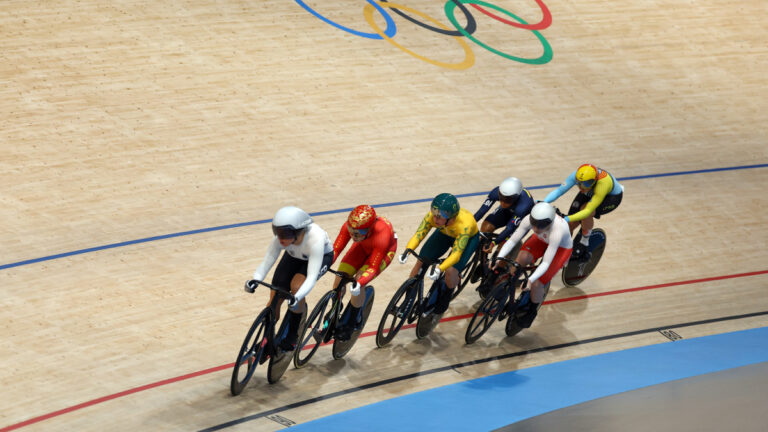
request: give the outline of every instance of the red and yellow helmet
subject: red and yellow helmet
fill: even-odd
[[[359,205],[351,211],[348,217],[348,223],[350,227],[356,230],[367,230],[373,225],[377,218],[375,210],[369,205]]]

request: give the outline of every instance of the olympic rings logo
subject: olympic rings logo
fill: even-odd
[[[447,0],[444,9],[447,18],[455,29],[450,28],[436,19],[416,9],[386,0],[367,0],[363,10],[364,19],[374,32],[363,32],[346,27],[331,20],[311,8],[302,0],[294,0],[303,8],[319,19],[343,31],[365,38],[385,40],[412,56],[428,63],[445,68],[460,70],[469,68],[475,63],[474,52],[463,38],[467,38],[484,49],[504,58],[526,64],[545,64],[552,60],[553,54],[551,46],[539,31],[551,26],[552,15],[542,0],[535,0],[542,12],[542,20],[535,24],[528,24],[524,19],[501,7],[481,0]],[[476,10],[496,20],[516,28],[531,31],[543,45],[543,54],[537,58],[521,58],[495,49],[473,36],[477,28],[476,20],[465,4],[469,4]],[[397,31],[395,22],[385,8],[395,12],[399,16],[421,27],[439,34],[453,37],[460,45],[464,51],[465,57],[462,61],[454,63],[441,62],[421,55],[399,44],[392,39]],[[378,12],[385,19],[386,27],[383,31],[374,21],[374,12]],[[454,14],[457,7],[466,18],[466,26],[462,28]],[[498,14],[512,18],[508,19]],[[412,17],[417,15],[420,19]]]

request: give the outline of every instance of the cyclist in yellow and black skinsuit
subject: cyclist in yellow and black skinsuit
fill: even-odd
[[[590,235],[594,224],[594,218],[598,219],[603,215],[615,210],[622,201],[624,188],[612,174],[591,164],[582,164],[577,170],[570,174],[568,178],[556,189],[550,192],[543,201],[550,204],[575,185],[579,187],[579,193],[572,203],[568,214],[565,218],[572,232],[577,226],[581,225],[582,237],[580,243],[574,245],[572,259],[579,259],[586,254]]]
[[[421,250],[420,255],[435,261],[450,248],[451,252],[443,262],[427,275],[430,279],[436,280],[445,272],[445,284],[441,287],[434,310],[434,314],[443,314],[447,309],[452,293],[460,281],[459,272],[464,268],[477,247],[479,242],[479,230],[473,214],[468,210],[460,208],[458,201],[455,196],[447,193],[441,193],[434,198],[431,204],[430,211],[424,218],[416,232],[406,245],[407,249],[415,250],[432,228],[439,228],[426,242]],[[411,278],[417,274],[421,266],[421,262],[417,262],[411,273]],[[400,264],[405,264],[408,255],[404,254],[399,257]]]

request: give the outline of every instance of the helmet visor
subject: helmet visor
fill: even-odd
[[[292,228],[288,226],[284,226],[278,227],[272,226],[272,230],[274,235],[276,235],[279,239],[284,240],[292,240],[297,238],[299,231]]]
[[[370,229],[371,228],[361,228],[357,229],[353,228],[349,225],[347,225],[348,230],[351,236],[360,237],[365,237],[368,233]]]
[[[530,220],[532,226],[539,229],[544,229],[551,225],[552,221],[551,219],[544,219],[540,220],[532,218]]]
[[[434,217],[438,217],[446,219],[450,219],[451,215],[447,212],[439,209],[435,207],[432,207],[431,210],[432,214]]]
[[[578,183],[580,187],[584,188],[585,189],[589,189],[593,187],[595,183],[595,179],[590,180],[580,181]]]
[[[499,201],[506,204],[513,204],[518,200],[519,196],[520,195],[513,195],[507,196],[500,193],[499,196]]]

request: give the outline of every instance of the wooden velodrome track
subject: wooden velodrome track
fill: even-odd
[[[387,8],[398,32],[391,40],[423,58],[413,56],[386,41],[357,36],[323,22],[294,1],[68,1],[39,3],[11,0],[0,3],[0,258],[0,430],[198,430],[253,416],[230,430],[279,430],[285,426],[263,414],[271,412],[297,423],[399,395],[505,371],[666,341],[654,328],[705,321],[674,330],[685,338],[768,325],[768,263],[766,224],[768,89],[768,4],[762,0],[580,2],[545,0],[546,14],[535,1],[490,1],[534,25],[550,15],[552,24],[534,32],[513,27],[469,7],[478,26],[473,38],[516,57],[540,58],[549,44],[554,56],[533,65],[499,56],[464,37],[451,38],[412,24]],[[621,208],[598,223],[608,232],[609,244],[595,275],[577,289],[564,287],[556,277],[548,300],[564,300],[544,307],[532,329],[508,339],[499,324],[473,346],[464,346],[463,334],[477,298],[472,289],[461,294],[430,338],[418,342],[408,329],[382,350],[366,334],[344,360],[332,361],[329,348],[321,348],[305,370],[288,370],[280,383],[269,387],[261,367],[241,397],[229,396],[230,365],[250,323],[267,298],[264,290],[248,296],[241,288],[263,257],[271,233],[267,222],[279,207],[291,204],[320,213],[314,220],[335,237],[348,209],[360,203],[400,205],[378,207],[400,233],[400,252],[427,209],[426,200],[442,191],[466,195],[460,203],[474,212],[486,191],[508,175],[518,176],[539,198],[585,160],[604,167],[623,180],[626,190]],[[303,2],[342,26],[369,33],[364,0]],[[377,298],[366,332],[374,331],[384,306],[410,269],[395,263],[374,282]],[[451,27],[441,0],[401,0],[413,18]],[[592,341],[431,373],[435,368],[580,341]],[[326,276],[309,296],[310,305],[331,287]],[[388,28],[384,18],[374,11],[375,27]],[[556,203],[565,208],[573,191]]]

